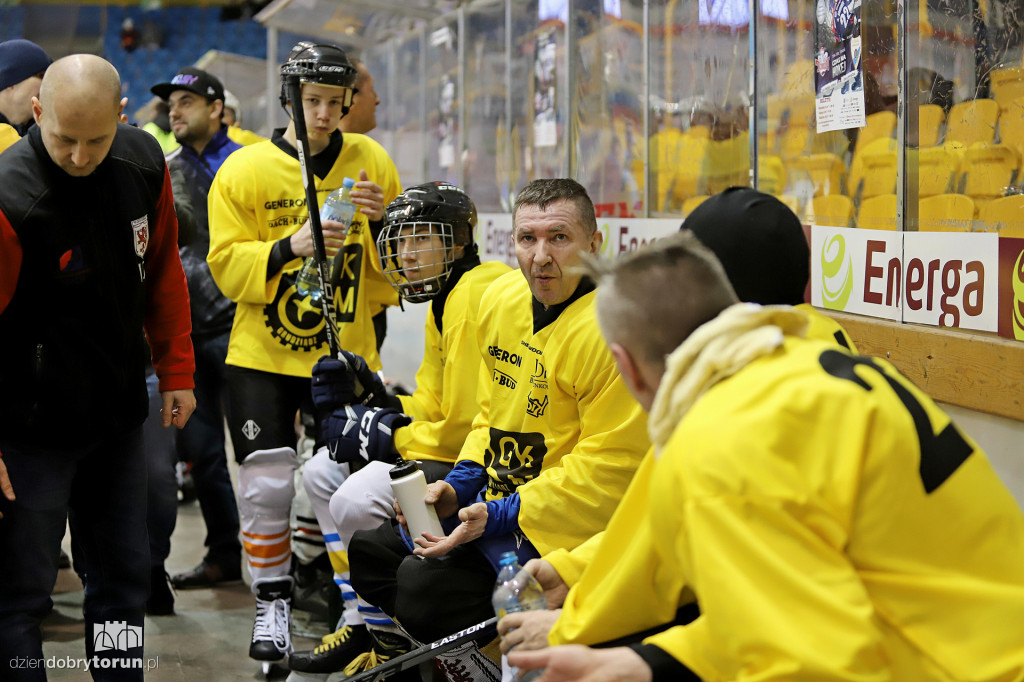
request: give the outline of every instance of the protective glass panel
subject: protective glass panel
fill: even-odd
[[[506,194],[510,208],[518,190],[532,179],[546,177],[565,177],[569,174],[568,153],[568,138],[565,127],[568,82],[566,64],[566,25],[568,18],[568,0],[531,0],[512,3],[511,88],[510,165],[505,171],[502,192]]]
[[[373,80],[373,88],[380,100],[375,112],[376,120],[376,127],[367,134],[381,143],[383,147],[391,153],[395,148],[394,104],[392,100],[394,94],[389,86],[394,80],[389,68],[391,44],[386,42],[384,45],[368,50],[362,55],[362,60]]]
[[[461,164],[460,111],[462,97],[459,74],[459,43],[458,26],[453,14],[446,21],[434,24],[427,30],[425,94],[427,121],[426,135],[427,141],[427,180],[444,180],[459,184]]]
[[[643,165],[643,3],[639,0],[580,0],[575,3],[576,53],[572,62],[572,117],[577,143],[572,151],[574,176],[587,188],[595,204],[598,216],[607,215],[630,217],[643,215],[644,170]]]
[[[790,2],[763,3],[758,21],[756,51],[758,95],[758,188],[781,198],[806,222],[829,225],[896,229],[897,144],[896,2],[887,0],[798,0]]]
[[[424,129],[423,101],[425,92],[423,67],[422,38],[420,32],[415,32],[400,40],[394,55],[394,70],[391,74],[387,89],[390,94],[387,102],[382,104],[382,108],[388,108],[388,122],[393,131],[393,145],[387,148],[397,167],[404,188],[427,181],[424,164],[428,136]]]
[[[649,150],[651,215],[667,217],[687,214],[708,196],[733,185],[747,185],[750,180],[750,156],[748,100],[749,76],[749,14],[746,0],[713,0],[695,3],[672,0],[657,0],[649,3],[650,97],[650,133]]]
[[[503,201],[508,195],[508,188],[503,185],[510,158],[508,143],[508,117],[506,105],[505,5],[501,3],[495,6],[466,11],[465,75],[466,101],[466,116],[463,178],[464,188],[481,212],[498,212],[510,210],[511,206]]]
[[[1022,23],[1024,19],[1024,0],[920,0],[912,5],[908,43],[907,95],[909,120],[908,155],[907,229],[925,231],[994,231],[1004,236],[1024,236],[1024,199],[1020,182],[1021,159],[1024,148],[1024,68],[1022,64]]]

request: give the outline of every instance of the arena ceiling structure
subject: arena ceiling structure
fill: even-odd
[[[374,46],[395,35],[410,31],[457,8],[459,3],[454,0],[275,0],[254,17],[269,29],[318,37],[358,51]]]

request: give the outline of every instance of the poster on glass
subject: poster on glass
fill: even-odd
[[[861,25],[861,0],[817,0],[816,9],[815,54],[815,90],[817,133],[865,126]]]
[[[556,93],[556,37],[554,29],[539,33],[536,46],[534,70],[534,147],[555,147],[557,140],[556,115],[555,111]]]

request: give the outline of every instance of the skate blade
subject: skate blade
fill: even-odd
[[[281,659],[273,661],[260,661],[262,674],[265,679],[284,679],[290,671],[287,666],[287,656]]]
[[[285,682],[326,682],[331,674],[325,673],[305,673],[297,671],[291,671]]]

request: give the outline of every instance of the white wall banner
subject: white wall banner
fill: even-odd
[[[812,225],[811,234],[811,303],[818,307],[900,321],[902,314],[897,272],[902,255],[902,236],[897,232]]]
[[[999,240],[994,233],[897,232],[816,226],[811,231],[811,296],[813,305],[834,310],[918,324],[996,332],[998,328],[998,292]]]
[[[997,233],[943,233],[909,232],[904,234],[903,279],[903,321],[939,326],[995,332],[998,328],[998,287],[999,239]]]
[[[603,240],[600,252],[601,256],[611,258],[633,251],[659,238],[678,232],[681,221],[676,219],[640,219],[603,217],[598,219],[598,229],[602,232]],[[507,213],[483,213],[478,215],[478,223],[475,237],[482,261],[499,260],[513,267],[518,267],[512,240],[512,215]]]

